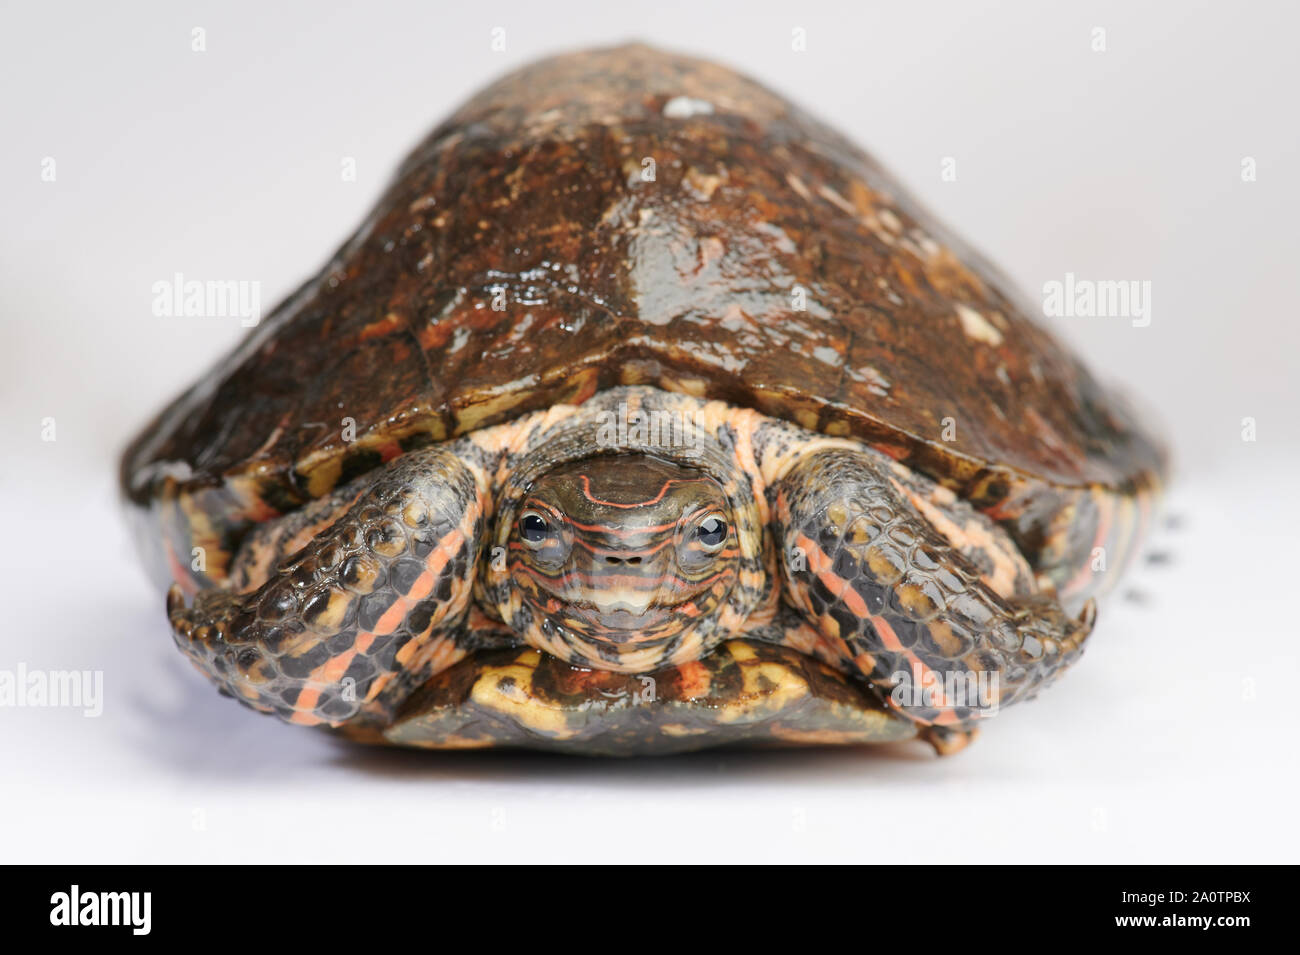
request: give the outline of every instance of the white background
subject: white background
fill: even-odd
[[[101,669],[106,703],[98,720],[56,709],[0,708],[0,861],[55,861],[824,860],[931,862],[1297,860],[1297,667],[1298,262],[1297,15],[1283,4],[801,3],[494,3],[380,3],[4,3],[0,28],[0,394],[5,424],[0,478],[0,668]],[[1166,559],[1142,565],[1103,610],[1086,661],[1040,700],[1000,716],[964,754],[940,761],[919,746],[607,761],[532,755],[430,755],[357,749],[260,717],[218,697],[172,648],[161,601],[138,568],[114,499],[115,456],[140,425],[241,335],[235,320],[154,318],[150,285],[173,275],[261,280],[265,309],[314,270],[357,224],[406,149],[470,93],[503,71],[549,52],[636,38],[731,63],[805,105],[875,153],[944,220],[986,252],[1037,300],[1044,282],[1064,277],[1152,281],[1152,325],[1138,329],[1122,318],[1054,321],[1102,377],[1122,382],[1146,404],[1176,451],[1176,482],[1152,549]],[[358,182],[340,181],[343,156],[357,158]],[[957,159],[957,182],[940,181],[941,158]],[[807,30],[808,52],[791,52],[792,28]],[[1242,158],[1255,157],[1259,181],[1242,182]],[[505,27],[507,51],[490,51],[490,30]],[[190,51],[193,27],[206,28],[207,52]],[[1258,441],[1242,442],[1242,418],[1257,419]],[[56,158],[57,181],[41,182],[42,158]],[[57,441],[40,440],[45,417],[57,419]],[[1106,52],[1090,49],[1097,26],[1106,29]]]

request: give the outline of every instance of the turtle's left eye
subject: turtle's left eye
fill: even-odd
[[[520,537],[526,543],[532,545],[538,545],[544,542],[550,534],[550,526],[547,520],[536,512],[526,512],[521,518],[519,522]]]
[[[725,520],[717,516],[713,515],[700,522],[696,527],[695,536],[702,547],[709,552],[715,552],[720,549],[726,541],[728,534],[728,526]]]

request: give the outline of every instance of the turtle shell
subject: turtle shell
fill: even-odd
[[[1001,521],[1046,575],[1082,594],[1093,578],[1076,579],[1091,547],[1131,528],[1119,509],[1140,516],[1161,468],[1161,452],[1130,415],[1030,313],[998,274],[933,220],[865,153],[788,101],[721,66],[636,45],[557,57],[520,69],[474,97],[415,148],[365,224],[320,273],[284,302],[202,380],[172,404],[130,447],[123,462],[124,490],[146,515],[141,536],[171,564],[168,574],[191,589],[221,579],[230,553],[250,524],[289,511],[404,451],[622,384],[645,384],[748,406],[825,433],[858,437],[956,491]],[[206,567],[188,569],[188,547],[207,547]]]

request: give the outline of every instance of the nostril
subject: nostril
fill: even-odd
[[[641,563],[643,558],[639,556],[628,557],[624,558],[611,555],[605,555],[605,561],[610,564],[630,564],[635,565]]]

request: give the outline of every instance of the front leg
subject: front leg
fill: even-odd
[[[1090,604],[1078,620],[1068,617],[1052,596],[1040,593],[998,593],[971,561],[911,504],[892,463],[874,451],[842,449],[816,450],[796,462],[774,487],[776,531],[782,544],[789,598],[828,639],[843,641],[845,651],[872,683],[890,692],[891,700],[903,715],[926,726],[926,736],[941,753],[959,749],[979,719],[1030,695],[1078,658],[1095,616]]]
[[[486,480],[447,446],[414,451],[367,475],[312,508],[309,522],[300,515],[283,517],[284,527],[265,526],[244,543],[248,566],[266,565],[265,582],[243,593],[223,589],[200,592],[188,609],[177,586],[168,595],[169,616],[178,645],[218,687],[250,706],[295,723],[340,725],[361,715],[383,719],[400,700],[400,689],[463,655],[452,636],[468,610],[483,531]],[[295,548],[266,557],[259,549]]]

